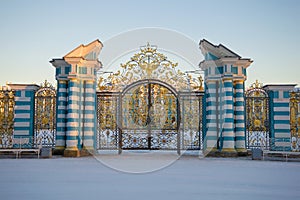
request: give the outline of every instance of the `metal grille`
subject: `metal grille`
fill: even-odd
[[[42,146],[49,147],[54,147],[55,145],[56,129],[56,91],[55,89],[49,82],[45,81],[41,86],[39,90],[35,93],[35,112],[34,135],[34,140],[36,144],[42,144]]]
[[[14,119],[14,107],[15,103],[14,96],[14,91],[11,90],[7,87],[1,87],[0,92],[0,148],[9,148],[13,146],[13,139]]]
[[[248,149],[255,148],[270,149],[269,132],[269,99],[268,95],[265,90],[262,89],[262,85],[256,81],[252,86],[246,93],[246,145]]]
[[[290,119],[291,137],[291,147],[292,151],[300,151],[300,90],[295,90],[290,93]]]

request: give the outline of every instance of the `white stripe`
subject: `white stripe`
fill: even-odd
[[[94,119],[95,118],[94,114],[85,114],[84,118],[85,116],[85,119]]]
[[[69,96],[69,100],[79,101],[80,100],[79,96]]]
[[[276,129],[288,129],[289,131],[290,127],[290,124],[275,124],[274,127]]]
[[[67,98],[62,96],[59,96],[58,101],[67,101]]]
[[[93,106],[85,106],[85,109],[88,110],[95,110],[95,107]]]
[[[236,97],[234,98],[236,102],[244,102],[244,98],[242,97]]]
[[[67,131],[66,134],[68,136],[78,136],[78,131]]]
[[[285,103],[289,103],[289,98],[282,99],[281,97],[281,99],[277,98],[275,98],[273,99],[274,103],[281,103],[281,102]]]
[[[289,133],[285,133],[275,132],[275,138],[290,138],[291,136],[291,134]]]
[[[15,101],[24,102],[30,102],[31,100],[31,98],[29,97],[15,97]]]
[[[70,147],[77,147],[77,142],[78,144],[77,140],[67,140],[66,143],[67,145],[65,146]]]
[[[22,118],[29,119],[30,117],[30,113],[18,113],[20,114],[15,114],[14,118],[15,117],[16,118]]]
[[[65,134],[65,132],[63,131],[57,131],[56,135],[59,136],[64,136]]]
[[[57,127],[65,127],[66,124],[62,122],[58,122],[57,125]]]
[[[79,88],[77,87],[70,87],[70,91],[75,92],[79,92]]]
[[[77,110],[79,109],[79,105],[77,104],[69,104],[68,107],[68,109],[72,109]]]
[[[61,93],[66,93],[67,92],[67,88],[59,88],[58,92]]]
[[[240,120],[244,120],[244,115],[235,115],[235,119]]]
[[[241,131],[236,131],[235,134],[235,136],[245,136],[245,132]]]
[[[30,122],[15,122],[14,125],[14,127],[30,127]]]
[[[230,141],[224,140],[223,143],[223,148],[234,148],[234,145],[235,141]]]
[[[86,97],[85,100],[89,102],[95,102],[95,98],[93,97]]]
[[[91,94],[95,93],[94,89],[92,88],[87,88],[85,89],[86,93],[91,93]]]
[[[93,140],[91,139],[85,139],[83,142],[85,147],[93,147]]]
[[[59,114],[58,113],[57,118],[65,118],[66,116],[66,114]]]
[[[275,146],[289,147],[290,147],[291,143],[289,142],[275,142]]]
[[[274,107],[274,111],[290,111],[290,107]]]
[[[274,120],[290,120],[290,116],[289,116],[275,115],[274,118]]]
[[[29,135],[29,130],[14,130],[13,135]]]
[[[232,92],[233,92],[233,88],[231,87],[227,87],[223,88],[224,93],[225,92],[229,92],[227,91]]]
[[[87,122],[83,124],[85,125],[83,126],[88,127],[94,127],[94,123],[90,122]]]
[[[235,106],[235,111],[244,111],[244,106]]]
[[[237,123],[236,122],[235,127],[242,128],[246,127],[245,126],[245,124],[243,123]]]
[[[66,108],[66,106],[64,105],[58,105],[58,110],[65,110]]]
[[[30,110],[30,105],[16,105],[15,108],[15,110]]]
[[[235,89],[235,93],[244,93],[244,89]]]
[[[87,136],[93,136],[94,134],[94,132],[92,131],[84,131],[84,135]]]

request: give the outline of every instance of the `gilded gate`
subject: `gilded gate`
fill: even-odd
[[[4,86],[5,87],[1,87],[0,92],[0,148],[8,148],[12,147],[12,143],[14,126],[14,109],[15,103],[14,96],[15,92],[13,91],[8,87]]]
[[[97,149],[167,149],[180,151],[180,149],[202,149],[202,100],[203,94],[202,77],[194,78],[189,74],[182,72],[176,68],[178,64],[167,60],[167,57],[157,51],[157,47],[147,44],[125,64],[121,64],[122,71],[120,70],[115,73],[110,73],[106,78],[104,73],[99,78],[98,86],[99,92],[97,93],[98,101],[98,128]]]
[[[44,146],[53,147],[55,146],[56,128],[56,92],[55,88],[48,82],[46,80],[36,92],[35,95],[35,109],[34,132],[34,137],[35,143],[40,143]]]
[[[299,90],[297,91],[292,91],[290,94],[290,119],[291,137],[291,150],[294,151],[300,151],[300,92]]]
[[[247,148],[269,148],[270,144],[269,117],[269,97],[266,91],[262,88],[262,84],[257,81],[253,84],[252,84],[250,89],[246,91],[246,144]]]

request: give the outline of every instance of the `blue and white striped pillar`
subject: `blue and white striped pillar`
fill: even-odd
[[[223,78],[223,89],[221,94],[222,104],[222,109],[219,111],[222,111],[222,115],[220,123],[221,123],[221,151],[224,153],[235,153],[235,143],[234,122],[234,117],[233,96],[233,82],[232,78]]]
[[[201,40],[199,45],[205,60],[199,64],[200,68],[205,72],[205,79],[206,117],[207,117],[204,130],[206,150],[212,155],[234,156],[243,154],[246,152],[245,141],[245,136],[246,132],[245,127],[245,107],[244,86],[244,82],[246,79],[246,70],[252,62],[251,60],[242,58],[238,55],[221,44],[217,46],[205,40]],[[211,145],[214,143],[216,144],[215,146]]]
[[[61,59],[54,59],[50,62],[56,67],[56,78],[58,82],[57,113],[57,135],[58,141],[56,142],[58,151],[63,151],[63,155],[67,157],[76,157],[84,155],[95,150],[95,140],[97,123],[96,118],[96,72],[100,69],[101,64],[97,58],[103,45],[99,40],[96,40],[87,45],[80,45]]]
[[[206,118],[206,121],[204,131],[204,148],[207,154],[208,153],[217,151],[217,144],[219,136],[218,137],[217,124],[217,116],[216,118],[217,112],[217,99],[216,101],[217,92],[216,87],[217,89],[217,83],[215,80],[211,80],[207,79],[205,82],[205,103],[204,110]]]
[[[246,131],[245,120],[245,93],[244,94],[245,89],[244,84],[244,80],[235,80],[234,83],[233,88],[234,86],[234,92],[233,96],[234,100],[234,122],[235,128],[234,126],[235,138],[235,147],[237,152],[240,153],[245,153],[246,145],[246,140],[245,135]]]
[[[14,120],[14,129],[13,133],[14,137],[16,137],[29,138],[29,142],[33,142],[32,139],[33,139],[34,131],[34,114],[35,106],[34,108],[35,97],[35,93],[39,88],[39,86],[34,84],[8,84],[8,85],[11,89],[15,91],[15,95]]]
[[[284,151],[291,151],[291,143],[290,120],[290,91],[292,91],[297,84],[281,84],[279,85],[265,85],[263,88],[268,92],[270,99],[270,127],[270,137],[271,139],[270,144],[271,150]]]

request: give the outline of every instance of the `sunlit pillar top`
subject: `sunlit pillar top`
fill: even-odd
[[[199,42],[200,49],[205,58],[201,63],[200,61],[199,67],[205,72],[205,76],[206,80],[213,79],[226,78],[226,77],[235,79],[236,80],[246,80],[247,76],[246,75],[246,70],[250,65],[253,61],[248,58],[243,58],[226,47],[223,44],[215,45],[204,39]]]

